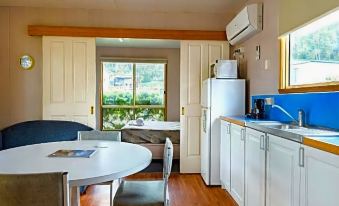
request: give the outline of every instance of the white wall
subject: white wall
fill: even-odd
[[[250,96],[254,95],[263,94],[273,94],[278,93],[279,79],[279,51],[278,28],[278,22],[279,0],[250,0],[246,3],[251,4],[249,3],[263,2],[264,7],[263,16],[263,31],[259,33],[239,46],[243,46],[245,48],[244,61],[242,65],[242,77],[245,77],[248,81],[248,91]],[[261,50],[261,59],[256,61],[256,46],[260,44]],[[265,68],[265,59],[269,62],[267,71]]]
[[[227,13],[223,14],[179,13],[149,12],[145,13],[141,12],[123,12],[104,10],[70,9],[58,9],[15,7],[0,7],[0,99],[0,129],[17,122],[38,119],[42,119],[42,42],[41,37],[31,37],[27,35],[27,25],[84,26],[134,28],[182,29],[201,30],[218,30],[222,31],[229,20],[234,14]],[[19,69],[18,58],[25,53],[32,55],[36,62],[34,69],[31,71],[23,71]]]

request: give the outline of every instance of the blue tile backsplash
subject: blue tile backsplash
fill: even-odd
[[[274,98],[274,103],[284,108],[288,112],[296,119],[298,118],[298,110],[301,109],[305,110],[306,124],[335,129],[339,129],[339,92],[330,92],[326,93],[313,93],[291,94],[265,95],[260,95],[252,96],[252,106],[255,99],[262,98],[266,98],[270,97]],[[265,118],[269,120],[286,121],[290,121],[292,120],[279,110],[270,106],[266,106],[265,109],[266,116]]]

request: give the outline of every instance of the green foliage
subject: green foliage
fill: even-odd
[[[128,63],[112,62],[104,62],[104,71],[105,73],[109,73],[117,75],[119,74],[122,75],[131,75],[133,72],[133,65],[132,63]]]
[[[108,92],[103,94],[103,104],[106,105],[132,105],[133,100],[133,96],[131,93],[127,92]]]
[[[114,85],[113,80],[116,77],[120,77],[133,76],[133,63],[118,63],[104,62],[104,75],[108,84],[110,85],[109,89],[103,93],[102,101],[104,105],[121,105],[121,108],[103,108],[103,130],[121,129],[129,120],[140,118],[147,120],[164,120],[165,114],[165,109],[161,108],[137,108],[137,105],[164,105],[164,96],[162,93],[165,84],[164,81],[165,73],[164,64],[136,63],[135,77],[136,83],[136,96],[134,97],[130,87],[118,86]],[[122,106],[133,106],[135,97],[135,108],[125,108]]]
[[[316,61],[339,61],[339,23],[335,23],[324,28],[318,30],[314,32],[308,34],[296,35],[291,34],[292,51],[292,55],[293,59],[297,60]]]
[[[144,108],[140,108],[135,110],[135,119],[139,118],[143,118],[145,120],[154,120],[163,121],[164,119],[164,109],[158,109]]]
[[[121,129],[129,120],[134,119],[134,112],[132,109],[116,108],[110,108],[106,109],[103,109],[103,128],[104,130]]]
[[[147,63],[149,64],[137,64],[136,70],[137,74],[137,78],[139,82],[143,83],[147,83],[155,81],[163,81],[164,79],[164,65],[162,64],[151,64]]]
[[[164,119],[164,109],[139,108],[134,109],[120,108],[104,108],[103,111],[103,129],[105,130],[109,130],[120,129],[125,125],[126,125],[128,121],[139,118],[143,118],[145,120],[156,120],[163,121]]]
[[[162,105],[163,103],[163,96],[157,93],[151,93],[143,92],[139,94],[138,93],[136,100],[136,104],[139,105]]]

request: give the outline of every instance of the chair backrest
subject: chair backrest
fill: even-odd
[[[96,140],[113,141],[121,141],[121,135],[120,131],[103,131],[93,130],[91,131],[79,131],[78,134],[78,139],[81,140]]]
[[[54,206],[69,206],[69,195],[68,174],[61,172],[57,172],[55,173],[27,174],[0,174],[0,201],[1,205],[20,206],[47,206],[45,205]]]
[[[77,140],[77,135],[78,131],[88,131],[93,130],[92,128],[82,124],[75,122],[67,121],[45,120],[40,120],[36,121],[29,121],[16,124],[6,128],[1,131],[2,141],[2,149],[7,149],[22,146],[41,143],[63,141],[70,141]]]
[[[173,152],[173,145],[169,138],[166,138],[164,149],[163,166],[163,174],[164,184],[164,193],[165,205],[168,205],[169,203],[168,183],[168,181],[172,168]]]

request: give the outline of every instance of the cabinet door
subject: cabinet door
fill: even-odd
[[[244,176],[244,167],[245,161],[244,163],[245,147],[245,128],[234,124],[231,124],[231,195],[236,202],[237,202],[239,206],[243,206],[244,204],[244,185],[245,181]]]
[[[180,140],[181,138],[180,147],[180,173],[200,173],[201,167],[200,141],[201,135],[201,124],[200,120],[201,116],[201,94],[202,82],[209,77],[210,63],[215,61],[217,59],[229,59],[229,44],[225,41],[181,41],[180,56],[180,102],[181,112],[180,119],[181,127]]]
[[[246,138],[245,161],[245,206],[265,206],[265,160],[266,154],[265,141],[266,137],[265,133],[257,131],[252,129],[246,128]]]
[[[266,196],[267,206],[295,206],[299,205],[300,195],[299,189],[300,183],[300,179],[301,169],[299,165],[299,159],[300,143],[295,142],[271,135],[267,135],[268,144],[267,147],[267,182],[266,191],[267,197]]]
[[[94,128],[96,127],[95,110],[94,112],[96,97],[96,65],[95,67],[96,55],[95,38],[65,37],[44,37],[43,38],[43,119],[52,120],[64,120],[73,121],[85,124]]]
[[[339,195],[338,191],[339,181],[339,156],[316,149],[305,146],[304,151],[304,167],[302,168],[301,183],[301,206],[339,206]]]
[[[229,193],[230,191],[230,186],[231,170],[230,166],[231,160],[231,148],[230,123],[225,121],[221,120],[221,133],[220,156],[220,179],[222,187],[226,189]]]

